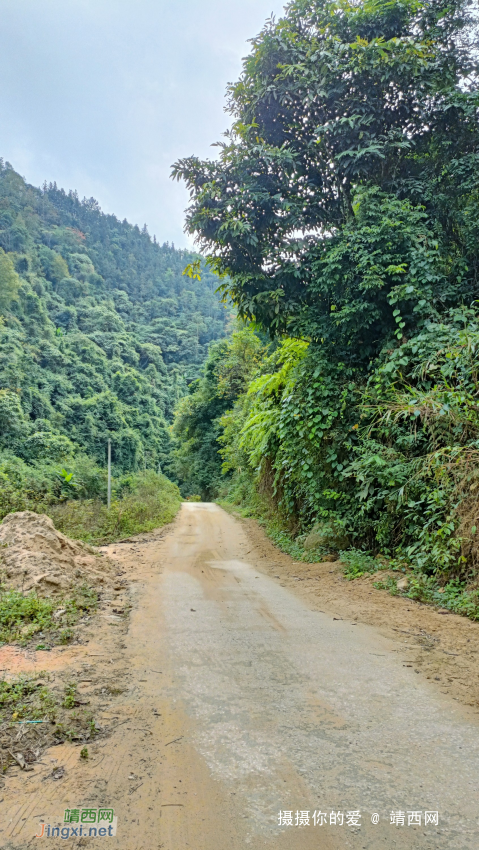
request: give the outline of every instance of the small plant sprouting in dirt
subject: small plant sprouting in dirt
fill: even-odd
[[[374,557],[368,553],[357,549],[350,549],[340,552],[340,561],[345,565],[344,574],[347,579],[355,579],[360,577],[367,573],[373,573],[388,567],[382,561]]]
[[[89,737],[93,739],[98,733],[100,730],[101,732],[100,727],[97,727],[97,726],[93,718],[92,718],[89,723]]]
[[[74,708],[77,704],[77,691],[78,685],[72,682],[65,685],[64,697],[62,703],[62,707],[68,709]]]
[[[100,730],[97,726],[91,712],[76,708],[80,703],[77,697],[77,685],[71,681],[65,687],[63,693],[51,688],[48,674],[43,672],[35,676],[22,676],[13,681],[0,680],[0,772],[5,773],[9,766],[15,762],[19,765],[18,756],[27,764],[35,762],[46,747],[68,740],[78,742],[86,749],[85,744],[96,736]]]
[[[45,675],[40,673],[40,677],[31,677],[23,676],[12,682],[0,680],[0,722],[20,721],[26,718],[30,720],[38,720],[48,718],[54,720],[56,715],[55,710],[55,699],[42,677]]]
[[[89,756],[89,753],[87,747],[83,747],[80,752],[80,758],[86,760],[88,760]]]
[[[68,628],[62,629],[59,634],[59,642],[61,645],[65,645],[69,643],[73,639],[74,635],[74,630],[69,627]]]

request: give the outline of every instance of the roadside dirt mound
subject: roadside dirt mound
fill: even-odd
[[[93,586],[105,587],[111,584],[114,579],[115,568],[110,560],[95,549],[79,542],[71,540],[56,530],[52,520],[47,516],[25,511],[7,515],[0,525],[0,569],[6,577],[8,585],[26,591],[35,589],[39,596],[47,597],[66,594],[74,588],[84,583]]]

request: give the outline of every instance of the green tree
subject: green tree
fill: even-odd
[[[477,181],[479,129],[477,118],[476,56],[461,36],[467,29],[467,2],[401,0],[348,3],[325,0],[292,0],[283,19],[269,21],[253,45],[239,82],[229,88],[229,107],[234,121],[216,161],[185,159],[175,164],[174,175],[185,180],[193,198],[186,220],[216,270],[231,277],[223,283],[244,317],[259,321],[273,333],[307,336],[358,356],[360,347],[366,358],[378,353],[385,339],[398,328],[406,334],[422,320],[454,303],[469,302],[477,295],[477,216],[467,214]]]
[[[0,390],[0,448],[9,448],[19,440],[23,440],[27,435],[29,431],[29,425],[22,409],[18,394],[7,390]]]
[[[20,280],[15,270],[14,265],[10,257],[6,254],[4,250],[0,248],[0,311],[4,311],[11,303],[12,301],[17,299],[18,295],[18,290],[20,286]]]

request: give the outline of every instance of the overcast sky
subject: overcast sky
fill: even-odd
[[[248,51],[247,39],[257,34],[271,13],[282,14],[283,0],[119,0],[0,0],[0,155],[35,186],[55,180],[63,189],[77,189],[81,197],[96,197],[103,210],[148,228],[161,241],[172,241],[179,247],[191,244],[183,232],[183,212],[188,199],[184,187],[170,180],[170,166],[175,160],[186,155],[216,156],[211,144],[219,139],[231,120],[224,110],[226,84],[239,76],[242,58]]]

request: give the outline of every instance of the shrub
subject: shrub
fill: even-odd
[[[181,504],[181,499],[178,487],[162,475],[151,471],[128,476],[128,487],[120,480],[116,487],[126,495],[113,500],[110,511],[100,500],[69,501],[61,505],[54,506],[48,511],[57,528],[70,537],[83,540],[98,545],[109,543],[143,532],[150,531],[173,520]]]

